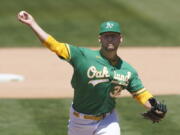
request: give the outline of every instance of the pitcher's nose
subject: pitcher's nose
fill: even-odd
[[[108,36],[107,39],[107,41],[111,42],[113,38],[110,36]]]

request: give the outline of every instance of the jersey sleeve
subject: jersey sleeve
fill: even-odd
[[[144,104],[151,98],[154,96],[146,89],[144,88],[142,89],[141,89],[137,91],[132,93],[133,96],[139,103]]]
[[[134,71],[129,82],[127,89],[129,92],[135,92],[143,88],[144,88],[144,87],[140,78],[139,77],[137,72],[135,71]]]
[[[52,51],[56,53],[59,57],[63,59],[68,60],[70,59],[69,46],[68,44],[59,42],[55,40],[52,36],[49,36],[45,42],[43,44]]]
[[[83,58],[81,57],[84,53],[84,49],[86,48],[82,48],[71,45],[66,43],[62,43],[58,41],[51,36],[49,36],[45,42],[43,44],[52,51],[56,53],[60,58],[65,60],[69,62],[71,64],[72,64],[79,59]]]
[[[78,63],[83,60],[86,56],[86,55],[85,51],[86,53],[88,49],[87,48],[79,47],[72,45],[68,44],[69,51],[70,55],[69,63],[72,65],[74,65]]]

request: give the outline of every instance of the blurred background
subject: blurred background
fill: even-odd
[[[38,40],[36,40],[30,30],[20,24],[16,19],[16,15],[19,11],[24,10],[30,12],[41,26],[48,32],[54,36],[58,39],[64,42],[68,42],[80,46],[97,46],[98,29],[100,24],[104,21],[111,20],[118,21],[121,25],[122,29],[125,39],[124,45],[127,46],[180,46],[180,39],[179,37],[180,33],[179,26],[180,20],[179,16],[180,8],[179,9],[180,1],[178,0],[172,0],[174,1],[166,0],[120,0],[50,0],[0,0],[0,14],[1,18],[0,25],[0,47],[7,47],[20,46],[24,47],[29,46],[40,46]]]
[[[180,90],[179,92],[180,68],[180,29],[179,25],[180,21],[179,15],[180,11],[180,0],[84,0],[0,0],[0,73],[13,73],[25,76],[25,80],[21,82],[14,82],[0,83],[0,135],[67,135],[68,116],[69,108],[72,102],[73,90],[70,85],[71,76],[73,71],[69,64],[59,60],[57,56],[41,45],[39,41],[31,30],[17,20],[16,16],[19,11],[24,10],[32,14],[42,28],[61,42],[67,42],[74,45],[94,48],[99,47],[98,39],[99,25],[104,21],[113,20],[119,22],[122,28],[124,39],[123,46],[118,52],[122,58],[124,58],[137,69],[145,85],[160,101],[164,101],[168,107],[168,112],[166,118],[161,122],[157,124],[153,124],[149,121],[143,119],[140,114],[145,111],[143,107],[135,102],[132,97],[124,97],[117,99],[117,108],[120,118],[121,131],[122,135],[179,135],[180,129],[180,107]]]

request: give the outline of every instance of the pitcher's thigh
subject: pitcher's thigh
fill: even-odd
[[[120,135],[120,131],[119,120],[116,112],[114,110],[110,115],[104,118],[100,123],[97,129],[94,134],[95,135]]]
[[[114,122],[110,124],[102,127],[99,127],[98,131],[93,135],[120,135],[120,128],[119,123],[115,122]]]
[[[68,126],[68,135],[93,135],[94,129],[95,131],[96,124],[92,124],[94,123],[90,124],[78,123],[74,122],[70,122]]]

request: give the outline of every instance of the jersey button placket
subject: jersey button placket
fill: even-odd
[[[113,80],[114,76],[114,71],[115,71],[113,67],[111,67],[110,72],[110,80]]]

